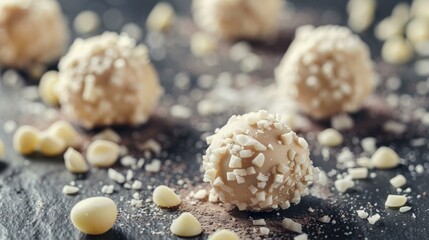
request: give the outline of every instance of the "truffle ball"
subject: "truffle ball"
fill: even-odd
[[[307,185],[318,178],[318,169],[313,166],[309,156],[309,150],[307,142],[302,138],[297,136],[281,119],[280,115],[271,114],[262,110],[258,112],[254,112],[239,116],[232,116],[224,127],[217,130],[215,134],[207,138],[209,146],[203,160],[203,166],[205,170],[204,181],[210,182],[213,188],[209,199],[219,198],[221,202],[234,204],[241,210],[268,210],[280,208],[285,209],[289,207],[291,203],[299,203],[302,196],[308,193]]]
[[[193,0],[193,14],[195,22],[202,30],[212,33],[223,38],[234,39],[238,38],[253,39],[269,38],[276,35],[279,27],[279,23],[282,10],[282,0],[219,0],[214,1],[202,0]]]
[[[140,124],[146,122],[154,109],[163,90],[159,83],[157,73],[148,57],[147,48],[143,45],[137,45],[133,39],[125,35],[119,35],[115,33],[107,32],[101,35],[84,40],[78,39],[74,42],[66,56],[62,58],[59,64],[59,80],[56,89],[63,112],[70,117],[76,120],[84,127],[88,128],[118,124]]]
[[[0,0],[0,65],[12,67],[25,68],[32,64],[47,64],[58,58],[64,51],[68,41],[68,29],[66,22],[59,5],[56,0]]]
[[[353,112],[359,110],[364,99],[368,97],[373,91],[376,83],[376,75],[374,71],[368,47],[359,37],[355,35],[346,27],[328,25],[315,28],[311,26],[304,26],[297,29],[296,36],[275,72],[275,76],[279,86],[279,91],[292,99],[301,111],[315,118],[326,118],[342,112]]]

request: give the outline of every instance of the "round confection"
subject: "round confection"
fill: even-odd
[[[309,150],[307,142],[302,138],[297,136],[281,119],[280,115],[271,114],[266,111],[258,111],[239,116],[232,116],[224,127],[217,130],[215,134],[207,138],[209,146],[203,160],[203,166],[205,170],[204,181],[211,183],[212,187],[210,199],[218,199],[223,202],[235,205],[241,210],[250,210],[254,211],[275,209],[280,208],[285,209],[289,207],[291,203],[299,203],[302,196],[308,193],[307,185],[318,178],[318,169],[313,166],[309,156]]]
[[[275,72],[275,76],[278,83],[281,94],[285,94],[293,100],[301,111],[317,119],[330,117],[341,112],[353,112],[360,109],[363,101],[373,92],[376,81],[376,75],[374,71],[368,47],[359,37],[355,35],[346,27],[329,25],[315,28],[311,26],[304,26],[297,29],[296,36]]]
[[[68,30],[65,19],[61,11],[59,4],[54,0],[0,0],[0,65],[12,67],[25,68],[32,64],[40,64],[45,65],[60,57],[64,51],[68,41]]]
[[[214,1],[200,0],[193,0],[193,14],[195,22],[202,30],[212,33],[222,38],[233,39],[241,38],[248,39],[254,39],[269,38],[275,36],[278,31],[280,19],[282,12],[282,0],[218,0]]]
[[[74,42],[69,51],[61,60],[59,64],[59,79],[56,90],[63,112],[86,128],[101,126],[127,124],[135,125],[145,123],[153,111],[163,90],[159,83],[157,72],[149,60],[147,49],[144,45],[137,45],[133,39],[125,35],[119,35],[115,33],[107,32],[101,35],[84,40],[79,38]]]

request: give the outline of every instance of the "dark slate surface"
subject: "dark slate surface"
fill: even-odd
[[[353,137],[377,136],[378,145],[392,146],[407,163],[396,169],[385,171],[371,171],[377,174],[376,178],[358,181],[355,188],[347,194],[342,194],[326,189],[322,191],[331,195],[328,199],[306,196],[299,205],[277,213],[254,213],[220,210],[214,210],[210,204],[197,204],[193,207],[187,199],[179,210],[159,210],[150,202],[139,209],[133,209],[128,205],[133,191],[127,190],[116,184],[114,194],[110,196],[118,205],[120,212],[117,223],[112,230],[102,236],[86,236],[74,229],[69,220],[69,211],[76,202],[87,197],[102,195],[100,191],[103,184],[114,184],[107,176],[106,170],[93,169],[89,174],[75,176],[67,172],[60,158],[47,159],[37,155],[26,157],[18,156],[11,148],[11,135],[0,130],[0,137],[6,141],[7,159],[0,162],[0,239],[177,239],[168,230],[171,220],[185,209],[210,219],[212,228],[204,223],[206,233],[197,239],[206,239],[210,229],[229,225],[224,213],[236,219],[237,223],[249,224],[249,218],[265,218],[273,234],[268,238],[277,239],[291,239],[295,234],[279,229],[279,221],[285,217],[294,218],[304,224],[304,231],[313,239],[429,239],[429,202],[426,196],[429,186],[427,145],[418,148],[410,146],[410,139],[427,138],[427,129],[417,121],[410,121],[407,133],[399,136],[386,133],[381,130],[381,124],[390,119],[399,119],[412,107],[388,108],[385,102],[388,92],[383,86],[385,77],[397,73],[404,77],[400,92],[410,94],[413,104],[427,109],[427,97],[416,94],[416,82],[425,80],[413,73],[410,65],[396,68],[378,62],[377,67],[382,76],[382,85],[364,110],[352,115],[356,125],[354,130],[345,132],[346,144],[356,153],[362,152]],[[201,122],[211,123],[211,131],[225,122],[229,114],[210,117],[200,117],[195,114],[188,120],[177,120],[168,115],[169,107],[179,95],[189,95],[175,89],[172,83],[175,74],[181,71],[189,72],[194,83],[195,77],[202,73],[237,72],[237,66],[223,63],[215,67],[206,66],[189,54],[187,36],[196,29],[189,17],[189,1],[175,0],[173,4],[180,16],[176,28],[165,35],[167,54],[164,60],[154,61],[167,92],[156,115],[146,124],[140,128],[116,127],[116,131],[120,133],[133,156],[140,157],[139,145],[149,138],[155,138],[163,145],[164,153],[157,157],[163,161],[161,173],[149,174],[141,170],[135,171],[135,178],[143,181],[144,189],[139,191],[143,199],[150,198],[152,186],[164,184],[180,189],[183,200],[189,191],[206,186],[201,184],[200,159],[205,147],[200,140],[201,132],[194,128]],[[64,11],[71,21],[83,9],[93,10],[101,14],[112,8],[120,9],[124,17],[124,23],[132,21],[143,27],[147,14],[156,1],[118,0],[93,1],[75,0],[61,0]],[[34,105],[28,106],[28,101],[22,98],[25,87],[11,87],[0,83],[0,127],[8,120],[13,120],[20,124],[32,124],[44,129],[50,121],[39,115],[30,113]],[[299,13],[291,24],[306,23],[324,24],[345,22],[345,1],[292,1]],[[256,83],[266,85],[265,79],[272,76],[272,69],[276,65],[293,36],[290,31],[282,35],[282,41],[272,45],[253,43],[255,51],[262,54],[265,60],[264,70],[252,75]],[[412,190],[408,204],[413,207],[410,212],[403,214],[391,209],[384,209],[384,202],[387,195],[396,192],[387,181],[398,173],[404,174],[408,181],[408,185]],[[324,161],[311,133],[300,132],[314,146],[312,158],[316,165],[328,172],[335,167],[335,161]],[[362,206],[372,214],[379,212],[383,219],[373,226],[355,216],[355,210]],[[370,44],[375,60],[379,61],[380,43],[372,37],[372,30],[362,35],[363,39]],[[77,196],[66,196],[61,193],[62,187],[74,180],[81,190]],[[376,15],[379,19],[387,15],[396,1],[381,1]],[[408,165],[424,164],[426,173],[418,174],[408,171]],[[336,223],[322,224],[316,219],[328,214]],[[329,126],[325,122],[313,122],[313,130]],[[23,85],[31,86],[36,83],[24,74]],[[186,184],[182,186],[177,185],[178,179],[184,179]],[[119,165],[114,167],[124,173],[127,169]],[[98,130],[81,133],[89,137]],[[231,109],[231,113],[242,113],[241,109]],[[310,207],[317,210],[313,213],[306,211]],[[254,235],[247,233],[246,237],[254,239]],[[121,27],[108,29],[116,32]],[[221,48],[220,52],[225,55],[226,50]],[[195,107],[196,102],[190,102],[190,106]],[[224,49],[230,43],[222,43]],[[253,230],[248,224],[248,233]],[[404,97],[402,102],[410,98]]]

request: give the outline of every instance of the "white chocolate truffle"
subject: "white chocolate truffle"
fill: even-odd
[[[0,65],[6,66],[23,68],[28,67],[33,64],[47,64],[58,58],[64,51],[68,41],[68,29],[66,22],[59,5],[56,0],[0,0]]]
[[[214,1],[200,0],[193,0],[193,14],[195,23],[203,30],[207,32],[212,33],[222,38],[233,39],[241,38],[248,39],[260,39],[273,37],[277,34],[283,7],[283,1],[281,0],[218,0]]]
[[[156,71],[148,57],[147,48],[143,45],[136,45],[135,40],[125,35],[119,35],[115,33],[107,32],[101,35],[84,40],[78,39],[74,42],[66,56],[62,58],[59,64],[59,81],[56,89],[63,112],[70,117],[76,120],[83,126],[87,128],[117,124],[141,124],[147,121],[157,104],[159,98],[163,91],[160,85]]]
[[[118,212],[117,206],[112,199],[105,197],[92,197],[79,201],[72,209],[70,215],[71,220],[74,226],[80,231],[86,234],[97,235],[102,234],[106,232],[114,226]]]
[[[203,165],[205,170],[204,181],[211,183],[213,190],[210,194],[216,194],[221,202],[234,204],[241,210],[267,210],[280,208],[285,209],[289,207],[291,203],[299,203],[302,196],[308,193],[307,185],[318,178],[318,169],[313,167],[312,162],[309,157],[309,150],[307,142],[302,138],[298,137],[281,119],[280,115],[270,114],[266,111],[262,110],[258,112],[254,112],[239,116],[232,116],[226,125],[220,129],[213,135],[207,138],[209,146],[203,160]]]
[[[376,81],[376,77],[370,57],[369,47],[357,36],[353,34],[347,27],[329,25],[315,28],[311,26],[303,26],[297,29],[295,38],[275,72],[275,76],[278,83],[280,93],[285,94],[296,103],[301,111],[315,118],[326,118],[342,112],[353,112],[359,110],[363,101],[373,92]]]

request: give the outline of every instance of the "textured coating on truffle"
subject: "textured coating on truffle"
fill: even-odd
[[[285,209],[289,207],[291,203],[299,203],[302,197],[308,193],[307,185],[318,178],[318,169],[313,166],[309,156],[309,150],[307,142],[302,138],[298,137],[281,119],[279,115],[270,114],[266,111],[258,111],[239,116],[232,116],[227,124],[207,139],[209,146],[203,160],[203,165],[205,170],[204,181],[210,182],[213,188],[210,193],[209,200],[218,197],[221,202],[235,204],[240,210],[267,210],[280,208]]]
[[[107,32],[101,35],[84,40],[78,39],[74,42],[66,56],[62,58],[59,64],[59,81],[57,87],[57,91],[63,112],[87,128],[117,124],[140,124],[147,121],[154,109],[163,90],[159,83],[157,73],[148,57],[147,48],[143,45],[136,45],[135,41],[128,36]]]
[[[304,26],[297,29],[296,36],[275,72],[275,76],[282,94],[286,94],[295,101],[301,111],[315,118],[326,118],[342,112],[353,112],[359,110],[363,101],[373,92],[376,81],[376,75],[373,68],[368,47],[358,36],[353,34],[347,27],[329,25],[315,28],[311,26]]]

